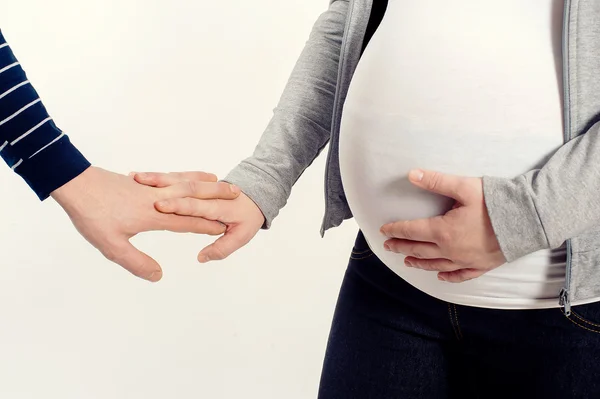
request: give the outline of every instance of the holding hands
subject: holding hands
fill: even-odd
[[[160,230],[216,235],[228,232],[229,236],[219,245],[207,252],[209,256],[217,257],[220,251],[232,251],[232,238],[239,237],[249,240],[247,231],[237,227],[227,227],[215,217],[200,218],[179,208],[180,202],[186,202],[185,198],[192,198],[199,203],[206,201],[208,211],[206,215],[224,216],[226,220],[237,221],[239,212],[234,215],[230,212],[231,206],[224,207],[226,200],[247,204],[248,199],[237,199],[240,195],[240,189],[226,183],[218,183],[215,175],[199,172],[185,174],[185,179],[175,174],[168,175],[168,185],[161,181],[144,180],[138,175],[136,179],[150,184],[145,185],[136,183],[133,178],[118,174],[94,167],[90,167],[80,175],[55,191],[51,195],[64,209],[79,232],[108,259],[118,264],[136,276],[152,282],[160,281],[162,274],[161,267],[155,260],[138,250],[128,240],[141,232]],[[157,211],[154,204],[163,200],[170,200],[164,212]],[[256,211],[253,218],[258,219]]]
[[[265,219],[261,211],[253,201],[242,192],[234,198],[219,196],[216,192],[211,196],[205,196],[206,190],[202,189],[206,184],[203,180],[203,172],[185,172],[181,173],[138,173],[134,174],[135,181],[146,186],[161,188],[168,190],[173,195],[156,201],[155,208],[164,215],[168,215],[172,217],[195,218],[209,222],[220,222],[224,224],[224,235],[202,250],[197,257],[201,263],[224,259],[248,243],[258,232],[264,224]],[[227,184],[225,183],[211,183],[215,184]]]

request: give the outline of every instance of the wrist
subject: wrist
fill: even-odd
[[[91,181],[99,169],[95,167],[91,166],[60,187],[50,193],[50,196],[63,207],[75,199],[81,199],[85,193],[89,191]]]

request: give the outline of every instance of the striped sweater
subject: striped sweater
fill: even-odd
[[[39,97],[0,31],[0,155],[15,172],[22,177],[42,200],[48,197],[51,192],[73,179],[91,165],[73,145],[67,136],[57,127],[45,108]]]

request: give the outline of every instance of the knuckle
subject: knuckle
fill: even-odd
[[[474,260],[461,254],[456,254],[454,257],[455,261],[454,262],[464,268],[464,269],[471,270],[475,269],[476,263]]]
[[[110,250],[103,250],[102,253],[105,258],[110,261],[116,263],[117,259],[115,252],[109,249]]]
[[[415,260],[411,262],[415,265],[416,268],[424,270],[430,270],[432,269],[431,265],[427,262],[423,262],[422,260]]]
[[[439,267],[440,271],[449,272],[453,271],[454,269],[452,262],[446,261],[442,263],[440,263]]]
[[[437,231],[436,232],[436,239],[440,246],[448,246],[452,241],[452,234],[450,231],[446,230],[439,230]]]
[[[218,220],[222,219],[220,215],[219,214],[220,209],[219,202],[218,200],[209,200],[208,203],[207,212],[207,216],[212,219],[214,220]]]
[[[216,246],[214,247],[213,248],[213,253],[211,257],[212,257],[216,260],[223,260],[227,258],[227,255],[220,247]]]
[[[126,251],[121,247],[119,245],[113,244],[109,244],[107,247],[102,250],[102,254],[106,257],[105,258],[113,262],[117,263],[124,259]]]
[[[426,264],[427,270],[432,271],[436,271],[441,272],[445,271],[443,267],[437,262],[427,262]]]
[[[399,222],[395,227],[396,236],[404,238],[410,240],[412,237],[409,227],[407,223],[408,222],[402,221],[404,222]]]
[[[184,180],[185,179],[182,179],[179,173],[175,172],[170,172],[166,174],[164,174],[161,176],[161,180],[166,183],[171,182],[180,182]]]
[[[178,203],[177,210],[181,213],[187,215],[191,215],[193,212],[194,208],[193,203],[194,205],[193,199],[189,198],[185,198],[177,201]]]
[[[430,189],[434,190],[439,187],[441,180],[442,177],[440,173],[438,172],[432,172],[429,179],[428,185]]]
[[[455,232],[451,224],[446,221],[443,217],[439,218],[435,218],[430,220],[430,228],[433,232],[434,238],[439,245],[443,247],[447,246],[452,247],[451,245],[455,238]]]
[[[198,184],[196,181],[192,180],[186,182],[189,194],[193,196],[196,195],[199,190]]]
[[[415,246],[413,246],[410,251],[412,255],[413,256],[417,258],[422,259],[423,257],[421,252],[419,248]]]
[[[217,184],[217,188],[220,195],[227,197],[231,196],[232,192],[231,187],[229,183],[222,182],[218,182]]]
[[[478,276],[477,272],[469,269],[467,269],[460,274],[461,280],[462,281],[469,281],[474,279]]]

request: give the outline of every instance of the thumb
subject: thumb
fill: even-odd
[[[250,241],[251,237],[241,229],[239,225],[230,229],[221,237],[212,244],[204,248],[198,255],[198,261],[201,263],[206,263],[210,261],[223,260],[245,245]]]
[[[118,264],[131,273],[138,277],[151,282],[158,282],[162,277],[162,270],[160,266],[156,261],[146,254],[140,251],[130,243],[127,239],[123,239],[123,242],[113,245],[112,247],[102,251],[106,258]]]
[[[468,196],[464,189],[464,177],[446,174],[438,172],[422,170],[412,170],[409,174],[409,181],[416,186],[425,190],[454,199],[463,204],[466,202]]]

